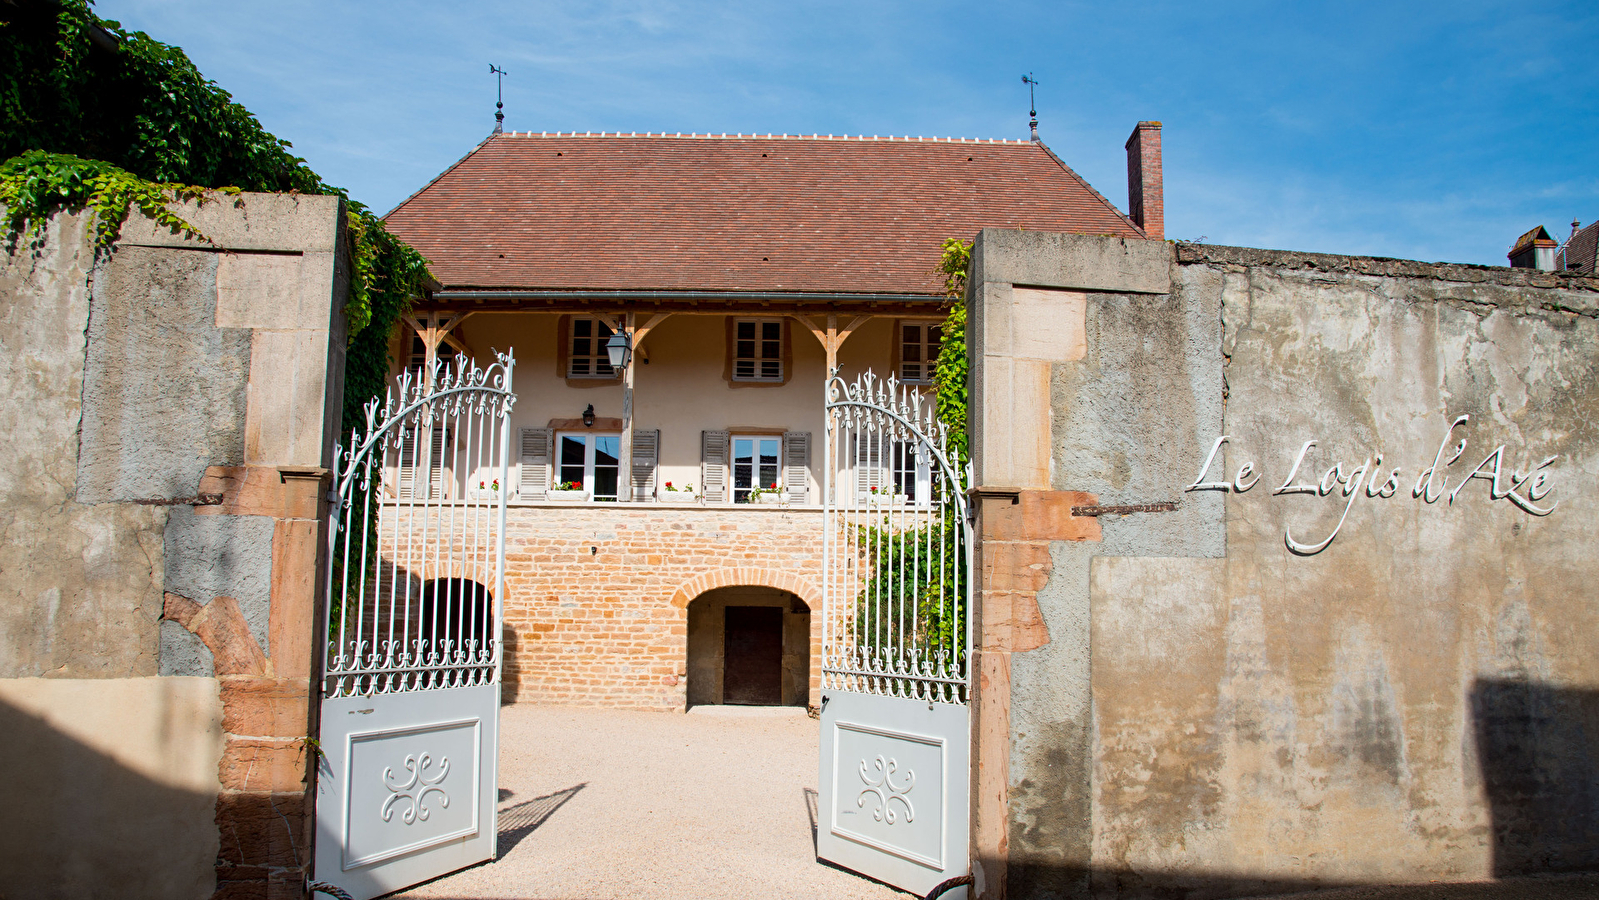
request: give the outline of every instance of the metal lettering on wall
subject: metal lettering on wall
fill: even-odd
[[[1549,456],[1521,471],[1507,465],[1505,444],[1495,447],[1451,489],[1445,471],[1465,454],[1468,439],[1462,437],[1451,447],[1457,429],[1471,419],[1467,413],[1457,417],[1445,433],[1431,464],[1420,471],[1410,491],[1411,497],[1431,505],[1447,495],[1449,505],[1476,478],[1487,482],[1490,500],[1506,500],[1533,516],[1549,516],[1559,501],[1540,506],[1553,488],[1551,466],[1559,456]],[[1302,494],[1324,497],[1337,492],[1347,499],[1338,522],[1325,538],[1311,543],[1295,540],[1292,525],[1284,529],[1287,548],[1299,555],[1313,555],[1327,548],[1339,533],[1357,497],[1385,500],[1396,496],[1405,480],[1403,466],[1385,470],[1382,452],[1368,457],[1358,466],[1348,470],[1342,460],[1325,470],[1319,481],[1299,480],[1308,455],[1319,441],[1312,439],[1303,443],[1281,486],[1271,492],[1272,496]],[[1252,460],[1242,463],[1231,481],[1208,481],[1217,455],[1230,436],[1224,434],[1214,441],[1195,481],[1184,490],[1245,493],[1257,485],[1263,476]]]

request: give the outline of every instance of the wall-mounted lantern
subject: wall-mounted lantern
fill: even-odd
[[[595,420],[595,413],[593,405],[589,404],[584,411],[582,415],[582,421],[585,427],[592,427]]]
[[[631,351],[629,337],[624,330],[618,330],[613,332],[606,342],[606,348],[611,366],[615,370],[619,372],[625,370],[630,361]]]

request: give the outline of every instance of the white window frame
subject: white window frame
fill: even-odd
[[[617,495],[601,497],[594,494],[595,474],[595,457],[598,438],[617,438],[617,453],[620,454],[620,434],[615,432],[569,431],[557,431],[551,455],[552,485],[558,485],[574,479],[565,478],[564,442],[568,437],[583,439],[585,444],[582,485],[590,492],[589,501],[614,502],[626,487],[625,475],[627,467],[619,463],[617,467]]]
[[[729,351],[732,355],[732,380],[742,382],[782,382],[785,377],[783,355],[783,347],[785,335],[785,321],[780,318],[734,318],[733,324],[732,346]],[[740,353],[741,338],[739,333],[740,325],[753,325],[755,336],[751,339],[753,355],[745,356]],[[767,325],[777,327],[777,337],[775,342],[762,335]],[[775,355],[766,355],[771,343],[775,343]],[[748,374],[740,374],[741,364],[748,366]]]
[[[728,453],[729,498],[732,503],[750,503],[749,494],[759,478],[761,442],[770,441],[775,445],[774,481],[780,491],[784,490],[784,480],[783,437],[778,434],[733,434],[729,436]],[[740,486],[738,471],[738,444],[742,441],[752,441],[750,483]]]
[[[577,379],[612,380],[617,379],[617,373],[611,366],[605,342],[615,330],[613,324],[602,317],[573,315],[569,319],[568,326],[563,338],[568,356],[565,377]],[[579,339],[590,341],[589,353],[577,353],[577,343]],[[579,338],[579,323],[589,323],[591,335]],[[577,371],[581,360],[585,371]]]
[[[895,336],[899,369],[898,377],[901,382],[909,384],[931,384],[941,342],[943,322],[931,320],[898,320]],[[917,328],[920,339],[916,344],[905,340],[905,330],[912,327]],[[909,361],[906,350],[911,347],[916,348],[921,361]],[[907,376],[907,367],[911,365],[918,366],[920,374],[915,377]],[[939,329],[940,339],[936,342],[929,339],[931,329]]]

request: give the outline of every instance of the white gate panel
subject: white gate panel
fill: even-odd
[[[350,446],[337,448],[321,685],[314,880],[367,900],[496,856],[497,753],[504,573],[505,498],[508,492],[512,360],[507,354],[484,370],[457,356],[455,367],[435,365],[423,380],[402,374],[397,394],[368,405],[366,434],[351,434]]]
[[[968,866],[969,719],[966,706],[831,690],[823,695],[821,750],[821,795],[831,801],[823,811],[818,837],[819,856],[923,896],[940,882],[966,874]],[[951,900],[962,898],[961,887],[943,895]]]
[[[824,505],[823,676],[818,849],[821,858],[920,895],[969,873],[971,622],[971,530],[966,511],[971,472],[950,442],[930,403],[893,379],[881,382],[868,373],[849,386],[834,374],[828,383]],[[945,892],[945,898],[965,898],[965,886]]]
[[[334,699],[323,702],[321,744],[326,760],[318,781],[317,879],[338,884],[356,898],[376,897],[492,857],[496,835],[496,724],[500,691],[492,685]]]

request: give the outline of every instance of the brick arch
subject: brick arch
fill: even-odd
[[[820,612],[821,598],[819,587],[808,579],[787,571],[753,567],[727,567],[701,573],[679,587],[672,597],[671,605],[684,610],[695,598],[709,590],[725,587],[767,587],[787,591],[798,596],[815,612]]]

